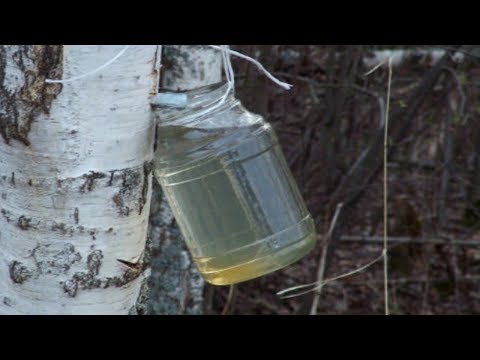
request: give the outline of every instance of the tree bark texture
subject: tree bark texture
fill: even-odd
[[[75,81],[58,84],[45,83],[45,79],[71,78],[93,70],[111,59],[123,49],[123,45],[6,45],[0,47],[0,314],[127,314],[135,306],[144,275],[142,261],[147,233],[151,191],[154,124],[150,103],[158,84],[157,63],[159,46],[132,46],[116,61],[96,74]]]

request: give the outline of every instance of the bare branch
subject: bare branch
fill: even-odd
[[[428,238],[396,237],[389,237],[388,239],[389,243],[402,244],[424,244],[447,245],[456,245],[470,247],[480,247],[480,241],[464,240],[456,240],[448,238]],[[383,243],[383,237],[377,236],[349,235],[344,235],[339,238],[340,241],[347,242],[354,242],[377,243]]]
[[[325,243],[320,260],[318,265],[317,278],[317,282],[321,285],[324,281],[324,277],[327,252],[330,239],[336,225],[337,220],[340,212],[343,205],[342,203],[338,204],[328,232]],[[310,311],[310,315],[317,315],[317,309],[320,296],[323,286],[319,285],[319,286],[315,293]]]

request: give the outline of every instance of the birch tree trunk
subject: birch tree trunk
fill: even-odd
[[[147,231],[152,179],[151,165],[154,136],[154,123],[149,98],[156,93],[157,79],[156,65],[159,54],[158,46],[132,46],[116,61],[96,74],[76,81],[60,84],[45,84],[45,78],[69,78],[92,70],[114,57],[124,47],[96,45],[12,46],[0,46],[0,314],[127,314],[136,303],[144,273],[141,266]]]
[[[193,264],[190,258],[189,254],[176,226],[171,210],[163,195],[159,185],[154,182],[150,226],[152,273],[149,283],[149,306],[147,312],[155,314],[199,314],[203,312],[203,293],[204,283]],[[175,45],[177,46],[164,46],[162,61],[162,77],[161,88],[168,90],[182,91],[216,83],[221,81],[222,67],[221,55],[218,51],[202,46]],[[160,122],[162,116],[161,112],[157,112]]]

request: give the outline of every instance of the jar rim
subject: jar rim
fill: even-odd
[[[178,109],[193,109],[197,107],[206,106],[205,102],[214,102],[224,96],[228,89],[228,83],[224,81],[188,90],[176,91],[168,90],[160,91],[154,98],[152,102],[152,107],[159,109],[169,109],[173,108]],[[234,95],[234,91],[231,90],[228,96],[230,97]]]
[[[242,102],[235,98],[233,89],[229,89],[228,82],[221,82],[189,90],[176,92],[170,91],[165,91],[159,94],[156,99],[152,104],[159,112],[158,117],[158,123],[160,126],[170,124],[176,121],[181,121],[182,125],[188,125],[205,119],[211,116],[210,107],[213,112],[222,111],[235,106]],[[217,107],[214,106],[226,95],[224,103]]]

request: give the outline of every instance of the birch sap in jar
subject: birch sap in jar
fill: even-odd
[[[228,285],[252,279],[280,269],[304,257],[315,245],[316,236],[314,223],[307,209],[287,164],[273,129],[262,117],[246,110],[233,94],[229,94],[222,106],[213,106],[226,91],[226,85],[219,84],[182,93],[162,93],[157,103],[160,117],[157,130],[157,144],[155,154],[155,176],[162,188],[197,268],[206,281],[215,285]]]

